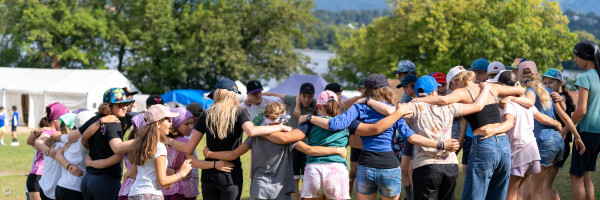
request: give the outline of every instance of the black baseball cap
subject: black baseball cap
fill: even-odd
[[[401,82],[401,83],[396,86],[397,88],[401,88],[403,86],[408,84],[412,82],[416,82],[418,79],[416,75],[412,74],[408,74],[404,76]]]
[[[258,92],[262,92],[264,89],[259,81],[254,80],[250,80],[246,85],[248,95],[249,94],[255,93]]]
[[[235,92],[238,94],[242,94],[239,91],[236,83],[230,79],[226,78],[221,78],[215,85],[212,91],[209,93],[208,98],[213,99],[214,91],[217,89],[224,89]]]
[[[126,96],[131,96],[139,93],[138,91],[132,92],[131,91],[128,87],[124,87],[121,89],[125,92]]]
[[[365,81],[365,88],[368,89],[378,89],[389,85],[387,77],[381,74],[370,74]]]
[[[313,94],[315,93],[315,89],[313,84],[308,82],[302,84],[300,89],[300,93],[309,93]]]
[[[159,104],[164,105],[164,101],[162,97],[161,96],[156,94],[153,94],[149,96],[146,101],[146,106],[149,107],[153,105]]]
[[[343,91],[343,90],[342,86],[337,83],[331,83],[327,85],[324,90],[329,90],[335,93],[338,93]]]

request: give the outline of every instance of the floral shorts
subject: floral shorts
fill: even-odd
[[[308,163],[305,168],[304,176],[303,180],[301,198],[320,198],[325,197],[328,199],[350,199],[349,192],[349,175],[347,166],[341,163]]]
[[[162,195],[150,194],[137,194],[139,195],[132,196],[128,196],[128,200],[164,200],[164,197]]]

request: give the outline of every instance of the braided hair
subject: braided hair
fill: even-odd
[[[600,51],[598,45],[593,42],[594,41],[587,40],[583,40],[576,44],[573,50],[573,53],[578,57],[588,61],[594,61],[595,63],[595,68],[599,76],[600,76]]]

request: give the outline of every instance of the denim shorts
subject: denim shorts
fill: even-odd
[[[357,168],[356,181],[356,191],[362,194],[366,194],[367,195],[372,194],[378,191],[381,196],[390,197],[398,196],[401,192],[402,185],[401,182],[401,171],[400,167],[393,168],[389,169],[383,169],[367,167],[359,164]]]
[[[548,137],[544,140],[536,139],[537,144],[539,149],[540,156],[541,158],[540,165],[547,167],[552,166],[554,162],[562,160],[565,149],[563,140],[561,134],[556,131],[554,131],[553,135]]]

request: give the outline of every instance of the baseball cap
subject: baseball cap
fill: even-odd
[[[329,90],[325,90],[318,95],[317,100],[317,105],[327,105],[328,102],[332,100],[338,101],[338,97],[337,96],[334,92]]]
[[[126,94],[124,90],[120,88],[111,88],[106,91],[105,92],[103,96],[103,103],[125,103],[133,101],[133,99],[129,99],[125,98],[126,96]]]
[[[179,116],[179,113],[174,113],[170,112],[168,107],[164,105],[159,104],[155,104],[148,108],[147,112],[144,113],[144,118],[147,124],[150,124],[158,121],[167,117],[171,118]]]
[[[480,59],[476,59],[472,64],[471,66],[471,70],[487,71],[488,67],[490,63],[488,60],[481,58]]]
[[[5,108],[2,106],[0,106],[0,110],[3,109]]]
[[[221,78],[215,85],[212,91],[208,94],[208,98],[213,99],[214,91],[217,89],[227,89],[225,90],[236,92],[237,94],[241,94],[239,91],[237,86],[235,82],[230,79],[226,78]]]
[[[408,74],[404,76],[401,82],[401,83],[396,86],[397,88],[401,88],[403,86],[412,82],[416,82],[418,78],[417,79],[416,75],[412,74]]]
[[[537,74],[537,67],[535,63],[535,62],[527,60],[528,61],[521,62],[518,66],[518,75],[519,77],[523,76],[523,73],[525,69],[530,69],[531,73],[533,74]]]
[[[46,110],[48,118],[51,120],[55,120],[59,119],[59,117],[69,112],[68,108],[62,104],[58,102],[54,102],[46,106]]]
[[[358,87],[360,87],[364,88],[365,86],[365,82],[367,78],[365,77],[364,77],[360,79],[358,85]]]
[[[74,123],[77,116],[77,114],[73,113],[65,113],[59,117],[59,120],[60,122],[65,124],[69,129],[73,129],[75,127],[75,123]]]
[[[138,130],[146,126],[147,124],[144,118],[145,113],[142,113],[135,116],[131,119],[132,123]]]
[[[202,107],[199,103],[195,102],[192,102],[186,106],[186,109],[192,113],[192,115],[197,116],[198,116],[203,112],[203,108]]]
[[[438,84],[447,83],[446,76],[446,75],[440,72],[437,72],[430,76],[432,77],[436,80]]]
[[[78,113],[76,118],[75,119],[74,124],[76,128],[78,128],[80,127],[88,121],[93,117],[96,115],[93,111],[83,111]]]
[[[461,72],[466,71],[464,67],[462,66],[456,66],[452,68],[451,68],[448,73],[446,77],[446,82],[449,83],[457,74]],[[447,84],[446,88],[449,90],[449,85],[451,84]]]
[[[300,93],[309,93],[313,94],[315,93],[315,89],[313,84],[308,82],[304,83],[303,83],[300,88]]]
[[[514,73],[512,71],[508,70],[501,70],[493,79],[489,79],[485,82],[495,83],[499,83],[510,86],[514,86],[515,85],[517,80],[516,79],[512,80],[510,76]]]
[[[414,87],[415,93],[419,96],[426,96],[436,90],[438,86],[436,79],[428,75],[425,75],[417,80]],[[421,91],[418,90],[420,89]]]
[[[134,95],[139,93],[138,91],[132,92],[131,91],[128,87],[121,88],[123,89],[121,90],[125,91],[126,96],[129,96]]]
[[[146,105],[147,107],[158,104],[164,105],[164,101],[161,96],[156,94],[151,94],[146,100]]]
[[[342,86],[337,83],[331,83],[327,85],[324,90],[329,90],[335,93],[338,93],[343,91],[343,90]]]
[[[495,62],[490,63],[487,68],[487,74],[491,74],[498,73],[503,70],[505,70],[505,65],[498,61],[493,61]]]
[[[396,70],[391,73],[396,74],[403,72],[414,72],[416,71],[416,67],[414,63],[411,61],[407,60],[403,60],[398,63],[397,70]]]
[[[547,77],[559,80],[559,81],[564,82],[563,80],[563,76],[561,72],[559,70],[552,68],[551,68],[543,75],[546,77]]]
[[[389,85],[387,77],[381,74],[370,74],[365,81],[365,88],[368,89],[378,89]]]
[[[254,80],[250,80],[246,85],[247,90],[248,92],[246,93],[250,94],[258,92],[262,92],[264,89],[259,81]]]

